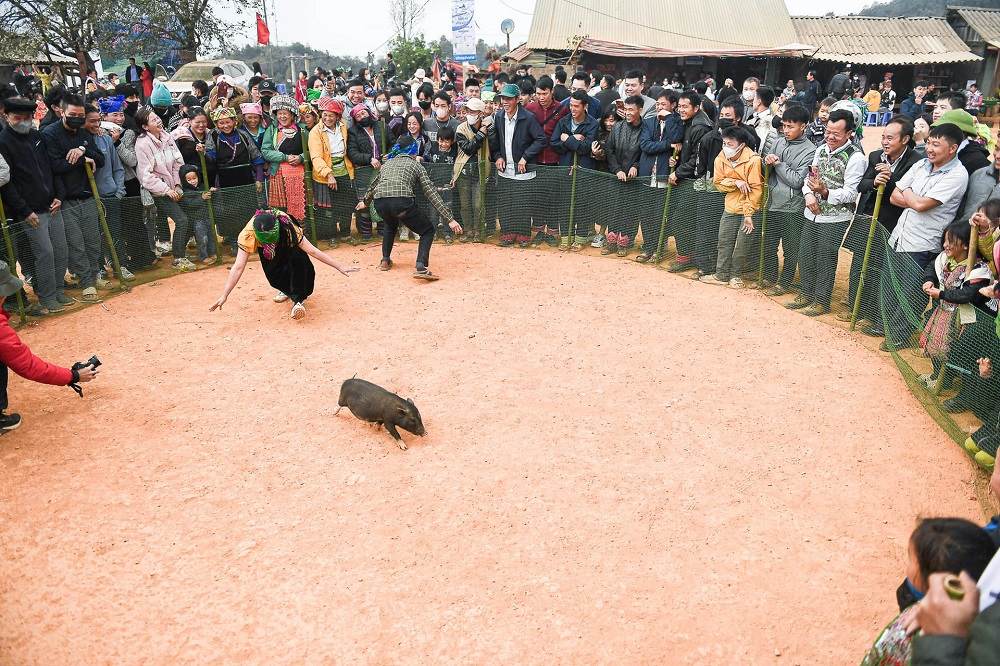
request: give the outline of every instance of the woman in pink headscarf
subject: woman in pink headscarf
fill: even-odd
[[[260,103],[253,102],[240,104],[239,109],[243,121],[242,128],[252,137],[259,150],[262,146],[265,129],[262,122],[263,112]]]

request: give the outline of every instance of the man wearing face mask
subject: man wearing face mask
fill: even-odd
[[[489,140],[494,132],[493,117],[485,114],[485,103],[479,98],[470,98],[464,108],[465,120],[456,130],[456,139],[459,150],[453,171],[452,184],[456,186],[460,206],[461,218],[469,232],[461,237],[460,242],[479,242],[481,229],[480,218],[481,205],[479,163],[489,161]],[[489,170],[484,168],[488,176]]]
[[[440,129],[447,127],[457,130],[458,125],[458,121],[451,117],[452,100],[448,94],[444,92],[440,92],[433,96],[432,104],[433,116],[424,120],[423,125],[424,132],[428,135],[430,141],[434,143],[437,139],[437,134]]]
[[[39,132],[33,128],[32,118],[35,111],[35,103],[25,98],[13,97],[5,101],[6,128],[0,134],[0,153],[10,168],[10,182],[0,190],[6,213],[13,218],[28,238],[34,257],[33,266],[22,265],[22,269],[33,276],[33,289],[39,300],[38,314],[61,311],[76,301],[65,295],[63,279],[67,268],[67,248],[61,206],[46,149]]]
[[[405,118],[407,110],[405,94],[402,88],[392,88],[388,94],[390,118],[387,123],[387,127],[390,143],[394,143],[405,131]]]
[[[431,108],[434,94],[433,86],[429,83],[423,83],[416,90],[416,94],[417,106],[411,110],[420,113],[424,121],[433,117],[433,112]]]
[[[754,103],[757,91],[760,85],[759,79],[755,77],[749,77],[743,81],[742,94],[742,99],[745,105],[742,121],[745,125],[751,118],[755,111],[755,107]]]
[[[61,122],[50,125],[42,133],[57,191],[62,194],[62,213],[69,253],[68,259],[70,271],[78,277],[83,301],[98,301],[96,285],[101,265],[101,235],[96,206],[86,173],[85,163],[95,170],[104,167],[105,160],[92,135],[83,129],[86,122],[84,102],[79,96],[68,94],[62,99],[63,115]]]

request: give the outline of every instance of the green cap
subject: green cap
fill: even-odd
[[[482,101],[486,102],[490,102],[495,101],[496,93],[491,90],[486,92],[485,90],[481,92],[480,97]]]
[[[945,124],[954,124],[965,134],[971,136],[976,136],[978,132],[975,119],[971,114],[964,110],[958,109],[944,112],[937,121],[933,123],[933,127]]]
[[[506,83],[502,88],[500,92],[500,97],[513,98],[518,98],[521,93],[520,89],[516,84],[510,83]]]

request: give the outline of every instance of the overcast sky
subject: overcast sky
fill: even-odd
[[[375,50],[377,56],[387,51],[384,42],[394,35],[388,8],[391,0],[363,0],[356,2],[321,0],[267,0],[275,15],[271,17],[272,33],[279,45],[296,41],[337,54],[364,57],[367,51]],[[504,43],[505,36],[500,30],[500,22],[507,17],[514,21],[515,29],[511,36],[511,43],[514,47],[527,39],[535,0],[476,0],[477,35],[490,43]],[[820,15],[830,11],[840,14],[856,12],[870,4],[873,0],[785,0],[791,15]],[[450,36],[450,23],[451,0],[429,0],[421,27],[428,39],[435,39],[444,34]]]

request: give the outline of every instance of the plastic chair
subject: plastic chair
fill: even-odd
[[[865,126],[874,126],[878,124],[879,113],[875,112],[868,112],[866,115]]]

